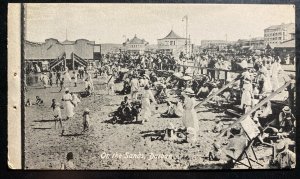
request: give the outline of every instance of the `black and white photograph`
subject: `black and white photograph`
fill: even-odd
[[[239,169],[293,169],[296,165],[296,100],[295,5],[247,4],[85,4],[36,4],[24,3],[22,7],[21,67],[22,75],[20,81],[22,85],[21,95],[22,115],[22,155],[23,169],[28,170],[200,170]]]

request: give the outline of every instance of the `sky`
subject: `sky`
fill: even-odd
[[[186,14],[188,17],[188,27],[187,31],[191,38],[191,42],[197,45],[201,45],[201,40],[225,40],[227,35],[227,40],[232,41],[254,37],[263,37],[263,30],[269,26],[284,23],[295,23],[295,8],[291,5],[252,5],[190,4],[90,4],[44,4],[27,4],[25,25],[26,24],[25,38],[30,41],[37,42],[43,42],[49,38],[54,38],[60,41],[66,40],[67,33],[67,40],[86,39],[100,43],[123,43],[126,38],[132,39],[135,34],[140,38],[144,39],[151,44],[156,44],[158,39],[164,37],[172,30],[180,36],[185,37],[186,27],[186,20],[181,21]]]

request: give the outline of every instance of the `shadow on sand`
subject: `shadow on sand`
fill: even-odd
[[[44,128],[40,127],[35,127],[32,129],[37,130],[44,130],[51,129],[53,128],[47,127]]]
[[[115,120],[112,116],[111,118],[102,122],[103,123],[113,124],[113,125],[117,124],[121,125],[136,124],[142,124],[142,121],[135,121],[137,120],[131,121],[127,121]]]
[[[35,120],[32,122],[53,122],[57,121],[53,119],[51,120]]]
[[[72,134],[62,134],[62,137],[75,137],[84,135],[84,133],[76,133]]]

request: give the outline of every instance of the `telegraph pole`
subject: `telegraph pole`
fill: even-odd
[[[188,39],[188,16],[186,15],[182,18],[182,22],[185,18],[186,24],[186,43],[185,41],[186,45],[185,43],[186,49],[186,53],[187,55],[188,47],[187,49]]]
[[[188,50],[187,44],[188,45],[187,43],[188,41],[188,34],[187,36],[188,32],[188,17],[186,14],[186,55]]]

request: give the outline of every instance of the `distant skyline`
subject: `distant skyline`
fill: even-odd
[[[140,38],[144,39],[151,44],[156,44],[158,39],[163,38],[172,30],[180,36],[185,37],[185,22],[181,20],[186,14],[188,17],[188,32],[191,37],[191,42],[197,45],[201,45],[201,40],[226,40],[226,33],[228,41],[235,41],[239,39],[246,39],[256,37],[263,37],[264,33],[263,30],[272,25],[279,25],[282,23],[295,23],[295,9],[293,5],[254,5],[196,4],[93,4],[89,3],[85,4],[44,4],[27,4],[26,29],[26,39],[35,42],[43,42],[49,38],[54,38],[60,41],[66,40],[66,30],[68,35],[68,40],[74,40],[83,38],[100,43],[115,43],[120,44],[124,42],[126,38],[132,39],[135,34]]]

